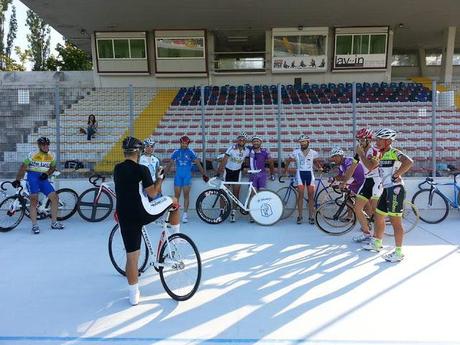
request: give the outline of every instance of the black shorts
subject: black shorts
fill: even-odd
[[[379,199],[382,194],[383,190],[383,187],[381,183],[381,179],[377,177],[376,178],[372,177],[370,178],[366,178],[363,184],[360,188],[357,194],[357,198],[369,200],[370,199]]]
[[[404,205],[404,201],[406,193],[404,186],[400,185],[391,187],[387,188],[384,188],[382,195],[379,199],[376,211],[379,215],[401,217],[402,215]]]
[[[127,253],[133,252],[138,250],[141,248],[142,236],[142,227],[153,222],[163,215],[169,208],[157,215],[151,215],[146,212],[140,217],[135,219],[127,219],[123,220],[119,218],[119,223],[124,244]]]
[[[225,168],[225,172],[224,181],[227,182],[240,182],[241,173],[241,169],[237,170],[232,170]]]

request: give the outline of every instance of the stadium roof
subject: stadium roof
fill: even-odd
[[[294,27],[301,25],[305,27],[326,26],[391,26],[395,31],[394,46],[398,48],[416,48],[420,47],[437,48],[441,47],[443,29],[449,26],[460,26],[460,1],[456,0],[332,0],[322,1],[300,0],[234,0],[230,1],[214,0],[132,0],[128,2],[121,0],[85,0],[73,1],[51,0],[40,1],[34,0],[22,0],[25,4],[35,11],[59,32],[84,49],[90,50],[89,34],[94,31],[150,31],[154,29],[206,29],[210,30],[233,29],[267,29],[275,27]],[[460,48],[460,37],[456,41],[456,46]]]

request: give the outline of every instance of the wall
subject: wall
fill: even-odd
[[[19,86],[38,87],[53,87],[56,85],[66,87],[90,88],[94,87],[93,71],[76,71],[54,72],[42,72],[28,71],[26,72],[0,72],[0,86],[4,86],[15,87]]]

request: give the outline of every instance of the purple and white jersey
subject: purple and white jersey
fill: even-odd
[[[265,148],[261,148],[257,153],[252,147],[249,154],[250,160],[250,169],[253,170],[262,170],[261,173],[265,173],[265,164],[267,160],[271,159],[271,157],[270,152]]]

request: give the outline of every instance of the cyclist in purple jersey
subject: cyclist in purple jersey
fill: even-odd
[[[340,181],[340,187],[344,187],[347,185],[350,190],[355,194],[357,194],[359,190],[365,179],[365,174],[362,165],[357,162],[354,158],[350,157],[345,157],[342,149],[338,148],[334,148],[331,152],[330,157],[332,162],[333,162],[338,166],[339,172],[335,179],[336,181]]]
[[[265,170],[265,165],[267,161],[269,165],[270,175],[271,180],[274,181],[274,163],[269,151],[265,148],[261,148],[262,140],[260,136],[254,136],[251,141],[252,141],[252,145],[249,156],[250,160],[250,170],[261,170],[260,172],[255,174],[251,174],[250,179],[256,189],[259,190],[266,187],[267,178],[267,174]]]

